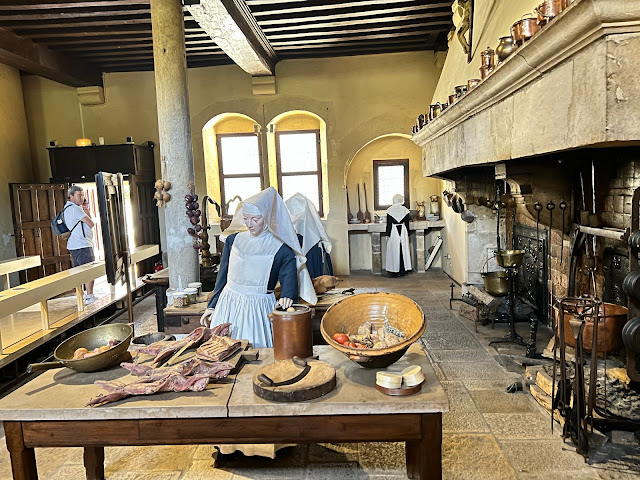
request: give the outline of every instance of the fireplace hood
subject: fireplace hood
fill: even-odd
[[[551,153],[590,147],[640,145],[640,35],[640,0],[577,0],[501,64],[484,81],[413,136],[412,140],[422,148],[423,172],[425,176],[449,177],[448,173],[465,167],[480,166]]]

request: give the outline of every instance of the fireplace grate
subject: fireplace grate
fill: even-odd
[[[548,230],[540,227],[537,234],[535,228],[518,224],[516,228],[516,248],[525,251],[522,266],[518,269],[516,291],[517,296],[525,301],[535,308],[539,321],[546,322],[549,317],[548,312],[549,306],[548,302],[547,273],[547,258]]]

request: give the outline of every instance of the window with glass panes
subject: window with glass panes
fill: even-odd
[[[314,203],[321,217],[323,216],[322,175],[320,149],[320,130],[299,130],[297,131],[284,131],[275,133],[276,143],[278,183],[280,193],[285,201],[296,193],[301,193]]]
[[[243,200],[264,190],[262,170],[261,152],[258,134],[254,133],[245,133],[241,134],[217,134],[217,146],[220,178],[221,200],[223,205],[238,194]],[[229,206],[226,213],[233,215],[239,201],[235,199]]]
[[[409,194],[409,159],[403,159],[399,160],[373,160],[374,190],[374,210],[385,210],[391,206],[393,197],[397,194],[402,194],[404,197],[404,205],[408,208],[410,203]]]

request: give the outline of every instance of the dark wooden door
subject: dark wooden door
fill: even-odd
[[[56,236],[51,230],[51,220],[65,206],[67,195],[67,185],[62,183],[53,184],[11,184],[14,226],[16,238],[16,250],[18,256],[24,256],[39,255],[42,259],[42,265],[21,273],[21,282],[32,281],[45,276],[65,270],[71,267],[70,255],[66,247],[66,240]]]
[[[160,238],[158,214],[158,209],[155,204],[154,198],[155,190],[153,177],[137,175],[129,175],[132,218],[134,229],[134,240],[135,246],[139,246],[147,244],[160,245]],[[153,273],[154,259],[149,259],[139,263],[138,268],[138,274]]]

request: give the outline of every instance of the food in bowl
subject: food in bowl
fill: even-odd
[[[91,351],[84,347],[81,347],[75,350],[73,357],[74,360],[79,359],[88,358],[104,352],[119,344],[120,340],[114,339],[109,341],[107,345],[102,345],[104,346],[97,347]]]
[[[390,321],[386,319],[381,323],[379,322],[367,321],[358,327],[357,334],[343,333],[337,333],[333,335],[333,339],[339,344],[353,348],[381,349],[394,346],[407,339],[406,335],[403,331],[391,326]]]

